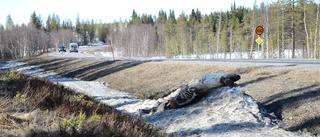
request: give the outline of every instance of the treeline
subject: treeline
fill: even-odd
[[[162,9],[157,16],[142,14],[140,17],[134,9],[131,18],[128,23],[120,21],[115,23],[117,28],[113,37],[114,46],[126,56],[134,57],[135,56],[144,56],[165,55],[168,57],[177,56],[210,54],[216,57],[223,52],[224,58],[231,58],[232,53],[237,53],[237,58],[243,58],[249,56],[252,41],[259,37],[257,35],[253,38],[253,31],[258,26],[264,26],[264,32],[261,36],[263,43],[259,45],[254,42],[253,51],[258,51],[258,57],[263,58],[319,58],[319,37],[320,33],[319,28],[319,5],[315,4],[314,1],[304,0],[295,1],[293,0],[279,0],[270,4],[263,2],[259,4],[254,3],[252,8],[246,8],[242,6],[236,6],[236,3],[231,4],[231,8],[225,12],[215,12],[208,14],[202,14],[200,9],[192,10],[190,14],[183,12],[177,17],[175,17],[174,10],[170,10],[168,14]]]
[[[241,6],[237,6],[236,3],[231,4],[230,10],[218,12],[212,12],[208,14],[202,14],[200,9],[193,10],[189,13],[182,12],[177,18],[173,9],[168,12],[162,10],[156,15],[139,14],[133,9],[131,19],[122,21],[122,19],[108,24],[95,20],[80,20],[79,14],[74,24],[70,19],[61,20],[57,14],[49,15],[44,21],[40,14],[32,13],[29,24],[15,25],[9,14],[5,27],[0,24],[0,59],[13,59],[37,55],[45,51],[45,44],[50,49],[56,49],[60,45],[67,45],[71,42],[76,42],[80,45],[85,45],[100,41],[107,42],[107,36],[106,27],[109,28],[112,43],[115,49],[120,55],[128,57],[139,57],[162,56],[171,57],[178,56],[189,57],[189,55],[198,56],[205,55],[211,55],[212,58],[233,58],[248,58],[251,48],[251,43],[253,42],[253,51],[259,55],[253,57],[266,58],[319,58],[320,53],[319,46],[320,27],[319,20],[319,4],[309,0],[278,0],[277,2],[267,3],[253,4],[252,8],[248,8]],[[263,40],[263,43],[259,45],[254,41],[258,36],[254,34],[254,29],[258,26],[264,26],[264,33],[260,36]]]
[[[16,59],[38,55],[43,53],[47,50],[57,50],[59,45],[63,45],[68,48],[69,43],[76,42],[80,45],[85,45],[99,41],[105,41],[107,35],[106,30],[107,24],[92,20],[80,20],[79,15],[76,20],[75,26],[70,19],[68,19],[61,21],[57,14],[48,15],[47,19],[43,20],[40,14],[38,15],[34,11],[30,17],[30,22],[27,24],[14,24],[14,22],[10,15],[7,16],[6,21],[6,26],[0,25],[0,60]]]

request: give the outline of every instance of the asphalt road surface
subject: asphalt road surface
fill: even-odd
[[[126,61],[139,61],[159,63],[170,63],[189,64],[212,65],[221,65],[235,67],[252,67],[267,68],[271,67],[276,68],[295,69],[312,70],[320,70],[320,60],[310,59],[174,59],[152,58],[129,58],[119,57],[115,56],[115,60]],[[83,52],[88,50],[105,47],[106,46],[95,46],[91,47],[85,47],[87,48],[81,47],[79,49],[79,53],[74,53],[76,52],[69,53],[69,51],[65,52],[54,52],[47,54],[50,56],[60,57],[64,58],[81,59],[107,60],[113,60],[113,56],[109,57],[100,55],[91,55],[83,54]]]

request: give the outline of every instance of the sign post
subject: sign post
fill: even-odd
[[[257,26],[259,27],[256,27],[255,31],[258,36],[259,37],[255,40],[258,44],[258,50],[260,45],[263,41],[260,37],[260,35],[262,35],[264,31],[263,27],[261,26]],[[252,42],[250,54],[250,60],[252,57],[252,52],[253,44],[253,40]],[[253,38],[251,39],[254,39],[254,35],[253,33]]]
[[[47,44],[45,42],[45,51],[48,57],[48,55]]]

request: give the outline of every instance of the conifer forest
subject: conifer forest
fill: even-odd
[[[6,18],[6,24],[0,24],[0,60],[16,59],[38,55],[47,52],[45,48],[56,50],[58,46],[62,45],[67,46],[71,42],[76,42],[80,45],[91,45],[99,40],[108,43],[110,38],[114,49],[124,57],[145,57],[164,56],[168,58],[179,56],[186,58],[192,55],[199,56],[204,54],[211,55],[212,58],[230,58],[233,53],[237,55],[236,58],[247,58],[251,50],[252,41],[253,43],[252,50],[258,54],[260,58],[272,59],[285,58],[292,59],[296,58],[313,59],[319,59],[320,55],[320,44],[319,1],[309,0],[279,0],[275,2],[252,3],[252,7],[247,7],[239,6],[234,3],[230,4],[230,9],[223,11],[214,11],[210,13],[202,13],[200,9],[193,9],[190,11],[182,11],[177,17],[173,8],[168,11],[160,10],[157,15],[150,15],[143,13],[139,13],[139,9],[133,10],[131,18],[127,19],[123,19],[119,16],[119,20],[111,23],[102,23],[99,19],[85,20],[81,19],[81,14],[74,21],[70,19],[61,20],[57,14],[51,14],[46,17],[43,17],[35,11],[31,14],[29,24],[16,24],[9,14]],[[254,41],[259,37],[254,31],[257,26],[263,26],[264,32],[260,37],[264,41],[259,45]],[[106,27],[109,31],[111,37],[107,37]]]

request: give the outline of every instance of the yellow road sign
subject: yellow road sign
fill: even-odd
[[[260,37],[256,39],[256,42],[259,44],[261,44],[263,41]]]

